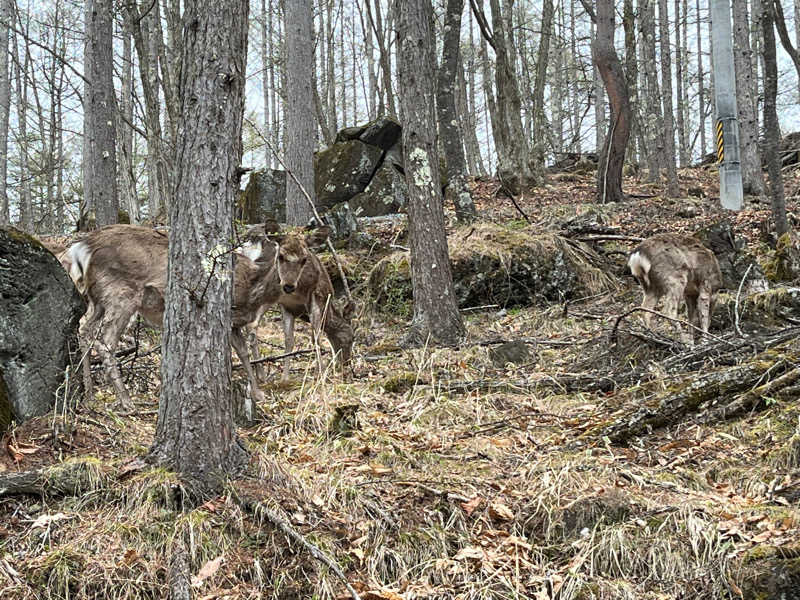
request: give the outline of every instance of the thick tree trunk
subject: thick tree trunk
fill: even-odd
[[[430,0],[394,0],[395,13],[398,17],[398,67],[400,96],[403,116],[403,147],[409,198],[408,209],[411,252],[414,316],[405,342],[413,345],[424,344],[429,337],[442,344],[454,344],[463,339],[465,332],[455,298],[446,238],[439,180],[434,89],[434,71],[433,36],[431,31],[432,11]]]
[[[631,113],[625,76],[614,46],[615,18],[613,0],[598,0],[597,5],[597,32],[593,46],[593,58],[603,78],[611,109],[611,123],[598,166],[598,201],[603,202],[616,202],[624,199],[622,188],[622,172],[630,130]]]
[[[781,135],[776,106],[778,72],[777,68],[776,47],[774,32],[774,7],[771,0],[766,0],[763,5],[762,22],[764,43],[763,48],[764,70],[764,104],[765,152],[768,172],[774,222],[778,237],[789,231],[786,210],[784,190],[781,169],[781,164],[778,148]]]
[[[313,200],[314,189],[313,153],[315,148],[316,130],[314,118],[313,95],[312,87],[314,58],[313,53],[313,6],[311,0],[304,0],[293,3],[293,8],[285,13],[285,25],[287,52],[286,74],[287,78],[286,126],[285,133],[286,165]],[[287,181],[286,196],[286,218],[289,225],[306,225],[314,213],[307,199],[292,177]]]
[[[20,171],[24,174],[30,173],[29,139],[28,134],[28,86],[29,54],[25,52],[22,60],[19,55],[18,36],[14,35],[13,51],[16,75],[17,107],[17,115],[19,134]],[[29,176],[22,176],[19,191],[20,228],[30,233],[34,232],[34,220],[31,185],[31,180]]]
[[[759,129],[756,93],[753,74],[752,55],[750,44],[750,30],[747,0],[733,0],[733,41],[737,104],[739,125],[740,159],[744,193],[761,196],[765,192],[759,148]]]
[[[702,34],[701,21],[698,17],[696,21],[697,64],[698,74],[698,99],[699,117],[700,155],[705,157],[707,148],[706,133],[706,115],[705,82],[703,66]],[[700,0],[696,0],[696,14],[700,14]]]
[[[455,87],[458,82],[456,72],[460,64],[460,41],[461,19],[465,0],[448,0],[445,16],[443,49],[442,60],[437,80],[437,98],[438,120],[448,177],[448,196],[452,197],[458,222],[465,223],[471,221],[475,218],[476,211],[466,179],[466,164],[462,136],[460,131],[455,99]]]
[[[182,101],[176,194],[169,207],[171,225],[163,339],[162,388],[156,434],[150,457],[182,474],[189,486],[200,494],[217,488],[224,476],[243,467],[247,453],[239,444],[232,417],[230,340],[233,267],[230,249],[232,235],[232,209],[239,184],[248,18],[248,0],[221,3],[187,2],[180,88]]]
[[[84,189],[87,205],[93,207],[97,227],[118,222],[119,205],[117,193],[116,128],[115,94],[113,80],[113,31],[112,0],[87,0],[87,27],[88,43],[91,47],[90,58],[86,65],[90,83],[87,95],[84,99],[84,111],[91,115],[91,133],[88,142],[91,146],[89,158],[91,162],[90,175],[85,181],[89,186]]]

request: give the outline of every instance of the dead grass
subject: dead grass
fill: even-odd
[[[571,600],[758,597],[770,584],[765,575],[779,566],[796,577],[790,551],[800,532],[795,486],[800,468],[798,412],[792,400],[775,400],[767,410],[729,423],[702,425],[686,423],[637,438],[625,449],[588,434],[617,412],[632,412],[668,384],[655,355],[640,343],[610,349],[607,334],[615,316],[639,299],[631,284],[593,267],[584,273],[592,297],[568,304],[466,314],[470,343],[461,348],[401,350],[393,342],[402,334],[402,322],[362,314],[352,382],[327,370],[318,378],[312,354],[294,359],[291,383],[281,384],[274,367],[257,422],[239,430],[252,455],[249,478],[231,482],[223,494],[199,507],[186,507],[176,475],[140,463],[153,437],[158,391],[151,389],[137,397],[138,415],[121,417],[108,408],[109,395],[101,389],[92,405],[78,407],[77,414],[31,420],[5,436],[0,468],[5,473],[50,465],[81,470],[84,491],[77,497],[0,497],[0,598],[141,600],[167,597],[169,563],[179,543],[185,544],[198,598],[344,598],[344,587],[328,569],[283,535],[265,515],[268,507],[336,560],[363,598],[523,598]],[[569,374],[592,376],[596,369],[640,366],[651,361],[655,382],[606,393],[570,388]],[[481,340],[527,339],[533,351],[530,364],[495,368]],[[266,319],[260,331],[266,353],[280,352],[280,324]],[[541,251],[551,252],[555,243],[568,259],[582,265],[584,250],[551,237]],[[568,215],[575,210],[547,195],[536,215]],[[344,430],[330,425],[345,406],[353,419]],[[625,220],[629,207],[607,208],[607,220]],[[475,227],[481,244],[495,244],[486,227]],[[307,325],[300,325],[297,346],[308,347]],[[509,382],[502,390],[476,386],[482,382]],[[451,389],[450,381],[477,385]]]

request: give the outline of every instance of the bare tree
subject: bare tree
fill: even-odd
[[[313,7],[312,0],[299,0],[293,3],[292,9],[285,12],[285,25],[287,53],[286,75],[287,79],[286,126],[285,132],[286,166],[293,173],[297,180],[291,178],[287,181],[286,214],[287,222],[291,225],[306,225],[312,216],[311,207],[298,183],[313,197],[314,189],[313,153],[316,141],[312,90],[313,72]]]
[[[750,40],[750,29],[747,0],[732,0],[734,62],[736,83],[737,106],[739,123],[740,157],[744,192],[753,195],[761,195],[765,192],[761,164],[761,158],[759,150],[759,127],[757,111],[757,92],[754,85],[754,78]]]
[[[414,315],[406,341],[411,345],[425,343],[429,337],[443,344],[454,344],[463,339],[465,332],[455,297],[445,231],[441,192],[439,182],[436,130],[433,37],[431,29],[432,11],[430,0],[394,0],[394,8],[398,21],[397,35],[399,87],[403,118],[403,147],[409,198],[408,206],[411,253]]]
[[[765,151],[776,233],[780,236],[789,231],[786,210],[784,189],[781,171],[781,165],[778,147],[781,135],[776,106],[778,75],[775,38],[774,33],[775,5],[772,0],[764,0],[762,14],[763,43],[764,85],[764,123]]]
[[[0,0],[0,225],[10,224],[10,212],[7,183],[8,171],[8,143],[11,96],[11,85],[8,60],[9,54],[9,35],[14,14],[13,5],[14,0]]]
[[[452,197],[457,217],[460,222],[469,222],[475,218],[475,208],[466,179],[466,163],[463,142],[456,111],[455,88],[458,83],[456,72],[460,67],[460,42],[461,20],[465,0],[448,0],[445,17],[442,60],[437,79],[437,100],[438,120],[448,177],[448,195]]]
[[[659,22],[661,61],[661,80],[663,108],[663,154],[667,177],[667,195],[672,198],[679,196],[679,187],[677,175],[675,152],[675,132],[672,91],[673,93],[672,80],[671,57],[669,27],[669,17],[667,7],[667,0],[659,0]]]
[[[170,206],[169,269],[164,322],[161,400],[151,458],[181,473],[192,488],[201,493],[216,489],[225,475],[243,467],[247,456],[237,437],[232,418],[230,341],[233,268],[230,246],[232,235],[232,210],[240,179],[241,141],[247,44],[248,0],[221,2],[199,2],[195,0],[186,3],[180,90],[181,108],[176,195]]]

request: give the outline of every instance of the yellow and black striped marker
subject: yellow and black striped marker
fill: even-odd
[[[717,156],[717,163],[720,164],[724,161],[724,145],[723,126],[723,122],[720,120],[718,120],[716,126],[716,134]]]

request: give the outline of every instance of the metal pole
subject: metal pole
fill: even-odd
[[[715,135],[720,177],[720,198],[722,207],[733,210],[741,210],[743,201],[743,196],[739,141],[739,135],[734,64],[732,42],[731,9],[730,0],[710,0],[711,9],[712,51],[712,65],[714,73],[714,91],[717,120],[715,126]]]

